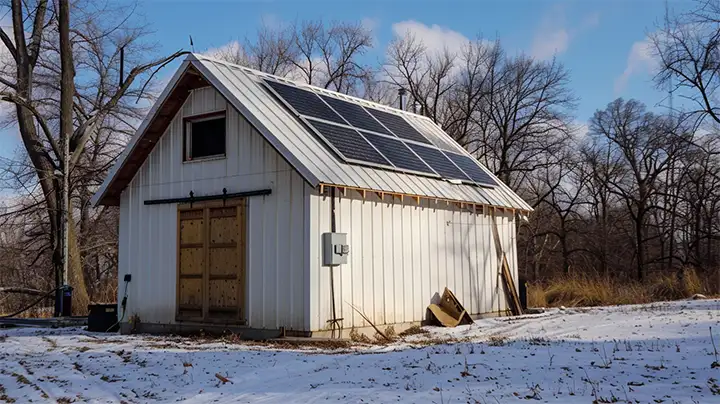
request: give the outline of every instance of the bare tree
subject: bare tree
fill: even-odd
[[[71,179],[69,191],[73,199],[81,195],[87,196],[88,190],[79,189],[77,166],[93,161],[86,159],[89,143],[109,140],[107,127],[117,126],[121,130],[136,123],[140,108],[129,103],[146,96],[146,84],[156,70],[181,55],[181,50],[169,56],[150,60],[145,56],[150,47],[141,40],[148,30],[141,26],[132,26],[125,10],[111,3],[79,2],[70,4],[67,0],[60,0],[57,4],[43,0],[28,2],[12,0],[10,7],[13,23],[13,39],[0,26],[0,38],[11,55],[10,69],[5,69],[0,76],[0,81],[6,87],[0,94],[1,100],[14,104],[18,128],[37,183],[42,191],[41,198],[49,225],[48,240],[53,252],[52,259],[58,284],[62,273],[62,212],[69,212],[69,277],[76,287],[77,307],[83,311],[87,298],[75,225],[76,220],[72,206],[62,206],[62,182],[60,173],[68,172]],[[105,167],[110,163],[97,154],[91,170]],[[120,58],[124,53],[127,74],[120,78]],[[62,145],[67,138],[69,145],[68,158],[64,158]],[[108,151],[94,147],[97,153]],[[86,208],[84,200],[80,205]],[[98,175],[105,173],[100,169]]]
[[[591,121],[590,133],[598,144],[607,144],[611,153],[624,165],[623,175],[609,181],[610,191],[619,196],[625,204],[634,224],[634,233],[636,253],[636,274],[638,279],[642,280],[644,274],[646,259],[646,243],[648,239],[648,221],[651,210],[658,208],[652,204],[653,197],[658,191],[658,183],[669,167],[672,160],[687,143],[672,125],[670,121],[647,111],[642,103],[632,100],[626,101],[617,99],[604,110],[597,111]]]
[[[439,52],[428,50],[422,42],[410,34],[395,39],[389,47],[385,67],[386,74],[395,85],[406,88],[414,101],[420,105],[423,114],[430,117],[496,173],[504,181],[517,190],[528,174],[536,169],[557,162],[551,158],[557,155],[568,142],[573,131],[571,114],[576,100],[569,88],[569,76],[563,66],[555,61],[540,62],[524,56],[505,57],[499,42],[488,42],[480,38],[470,41],[456,55],[446,50]]]
[[[321,20],[307,21],[295,24],[293,37],[295,58],[291,61],[295,65],[297,78],[309,84],[345,93],[352,93],[360,82],[371,74],[372,70],[360,63],[359,58],[372,47],[372,37],[370,31],[358,23],[334,22],[328,25]]]
[[[360,59],[373,45],[371,32],[359,23],[333,22],[328,24],[321,20],[296,22],[288,26],[275,26],[261,25],[253,38],[246,38],[242,45],[236,42],[223,48],[211,52],[211,56],[233,63],[244,65],[270,74],[286,77],[312,85],[354,95],[368,95],[375,98],[379,97],[378,88],[373,78],[375,71],[368,66],[361,63]]]
[[[447,113],[450,92],[456,84],[457,78],[453,71],[458,55],[452,53],[447,49],[437,52],[429,51],[421,40],[417,39],[414,35],[408,33],[403,36],[395,38],[390,44],[388,48],[384,70],[390,81],[398,88],[404,88],[409,92],[410,104],[417,105],[422,113],[437,122],[442,124]]]
[[[660,70],[655,78],[658,86],[664,89],[670,84],[681,98],[689,102],[690,111],[683,111],[695,116],[695,127],[697,127],[708,117],[716,123],[720,123],[720,68],[720,3],[716,0],[697,0],[695,10],[673,17],[669,16],[665,28],[651,36],[654,52],[660,63]]]
[[[571,138],[573,127],[571,123],[571,113],[574,108],[576,99],[568,86],[569,80],[568,74],[562,65],[554,60],[549,62],[539,62],[523,56],[507,60],[494,72],[485,106],[481,115],[487,132],[483,136],[485,140],[481,155],[485,164],[492,168],[500,178],[512,187],[517,190],[527,174],[539,168],[556,162],[552,157],[557,156]]]

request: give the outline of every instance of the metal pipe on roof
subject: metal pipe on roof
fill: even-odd
[[[399,100],[399,108],[400,110],[404,110],[404,106],[403,103],[404,99],[403,98],[406,93],[406,90],[402,87],[401,86],[398,90]]]

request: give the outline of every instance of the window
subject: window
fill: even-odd
[[[205,116],[191,117],[185,118],[184,147],[184,161],[190,161],[207,158],[220,157],[224,157],[226,149],[226,118],[224,113]]]

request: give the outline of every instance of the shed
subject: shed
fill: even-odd
[[[513,277],[517,278],[516,219],[532,208],[429,119],[419,115],[288,80],[192,53],[177,70],[92,200],[97,205],[119,205],[119,302],[127,289],[127,307],[121,330],[128,331],[131,318],[136,329],[149,332],[178,331],[216,327],[269,335],[281,332],[305,336],[328,336],[333,329],[345,335],[352,329],[369,327],[361,312],[376,326],[395,325],[395,329],[425,321],[427,306],[449,287],[471,315],[502,313],[508,308],[500,281],[495,229]],[[128,273],[132,281],[123,283]]]

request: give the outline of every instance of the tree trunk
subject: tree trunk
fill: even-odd
[[[564,233],[562,238],[561,236],[561,242],[563,261],[563,274],[568,275],[570,271],[569,268],[570,268],[569,261],[569,254],[567,242],[567,237]]]
[[[74,221],[71,214],[68,221],[69,230],[68,235],[68,249],[69,253],[68,272],[68,282],[73,288],[72,315],[87,315],[87,307],[90,302],[85,280],[83,268]]]
[[[637,261],[636,259],[637,267],[636,266],[637,273],[637,277],[638,281],[642,281],[643,279],[645,248],[643,237],[643,228],[644,212],[639,209],[637,217],[635,221],[635,226],[637,249]]]

